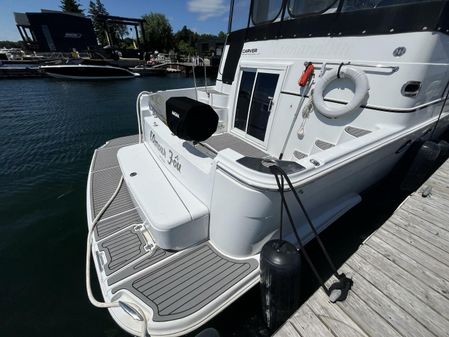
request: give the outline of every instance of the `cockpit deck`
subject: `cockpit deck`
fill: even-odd
[[[151,335],[158,334],[166,328],[164,324],[168,324],[171,331],[176,330],[173,320],[180,320],[180,329],[188,329],[209,316],[216,314],[238,297],[236,294],[248,289],[258,281],[258,259],[252,258],[235,260],[222,254],[208,241],[180,251],[170,251],[162,249],[155,244],[149,231],[139,215],[139,208],[134,205],[127,187],[124,182],[116,198],[106,210],[94,231],[93,255],[104,298],[108,301],[116,301],[125,296],[127,302],[133,303],[141,308],[149,319],[148,330]],[[90,223],[113,194],[122,174],[117,158],[117,153],[120,148],[138,143],[136,136],[115,139],[96,150],[91,167],[88,191],[90,214]],[[124,311],[119,313],[122,317],[121,321],[131,319]],[[228,138],[230,146],[234,143]]]
[[[246,157],[251,157],[262,158],[268,156],[268,154],[237,137],[229,133],[222,133],[224,134],[214,135],[202,143],[205,144],[212,149],[217,153],[222,150],[229,148],[237,152]]]

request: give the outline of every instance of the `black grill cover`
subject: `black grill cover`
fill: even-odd
[[[190,141],[203,141],[207,139],[216,131],[218,124],[218,116],[211,106],[187,97],[171,97],[166,102],[166,116],[167,124],[171,131],[179,138]]]

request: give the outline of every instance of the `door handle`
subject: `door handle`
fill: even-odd
[[[268,112],[271,113],[271,110],[274,103],[273,98],[274,97],[270,96],[268,97],[269,101],[267,109]]]

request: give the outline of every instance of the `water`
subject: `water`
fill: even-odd
[[[113,322],[106,310],[95,308],[89,304],[85,291],[84,268],[86,234],[85,189],[88,169],[93,151],[109,139],[136,133],[135,99],[139,91],[165,89],[192,86],[192,80],[175,75],[164,78],[145,78],[127,81],[82,82],[47,79],[17,80],[0,80],[0,296],[0,336],[68,337],[73,336],[129,336]],[[389,215],[404,197],[398,193],[391,193],[391,183],[383,183],[366,195],[365,201],[323,234],[323,240],[340,265],[372,231]],[[207,325],[218,329],[223,336],[269,336],[271,332],[263,326],[257,286]],[[317,288],[317,284],[309,272],[304,270],[303,301]],[[309,248],[323,275],[330,275],[314,243]]]

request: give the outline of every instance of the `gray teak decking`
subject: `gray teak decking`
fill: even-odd
[[[94,256],[113,293],[126,290],[152,308],[154,321],[162,322],[185,317],[200,309],[228,291],[232,292],[237,283],[258,268],[258,261],[254,259],[235,260],[221,255],[209,242],[178,252],[167,251],[151,243],[150,234],[142,222],[138,209],[134,205],[124,182],[117,196],[103,214],[94,231],[98,251]],[[92,218],[98,214],[114,192],[120,180],[121,172],[117,158],[117,152],[121,147],[137,143],[137,135],[112,140],[102,147],[96,150],[91,173],[91,192]]]
[[[293,336],[311,337],[326,336],[332,337],[371,336],[449,336],[449,159],[433,175],[418,191],[409,196],[384,225],[375,232],[340,269],[353,279],[354,283],[346,301],[335,304],[330,303],[323,290],[317,290],[284,325],[275,335],[276,337]],[[432,187],[431,196],[422,197],[422,191],[430,186]]]

